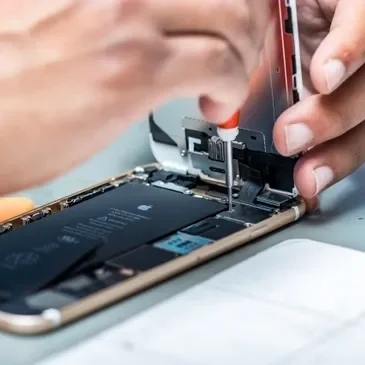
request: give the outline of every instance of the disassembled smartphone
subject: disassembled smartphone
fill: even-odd
[[[0,330],[23,334],[35,334],[55,329],[132,295],[295,221],[305,213],[305,205],[297,194],[293,180],[293,171],[297,158],[280,157],[273,144],[272,131],[276,117],[301,98],[301,80],[298,35],[295,3],[287,0],[272,0],[267,2],[273,12],[273,24],[268,36],[262,63],[253,79],[249,98],[242,109],[239,135],[233,145],[234,173],[234,210],[228,211],[225,184],[225,157],[222,142],[218,137],[214,126],[208,122],[184,117],[180,135],[169,131],[169,126],[162,126],[154,115],[150,116],[151,148],[158,163],[134,169],[119,176],[36,209],[26,214],[0,224]]]

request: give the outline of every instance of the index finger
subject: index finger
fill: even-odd
[[[339,0],[335,10],[330,32],[320,45],[312,59],[311,68],[311,78],[314,85],[318,92],[325,94],[331,93],[347,80],[350,77],[365,63],[365,4],[364,0]]]

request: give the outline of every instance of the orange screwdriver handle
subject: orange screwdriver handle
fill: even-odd
[[[240,113],[238,110],[233,116],[224,123],[218,126],[217,130],[218,134],[219,137],[225,142],[229,142],[235,140],[238,134],[239,126]]]
[[[219,128],[224,129],[236,129],[239,125],[240,116],[240,112],[238,110],[235,114],[224,123],[219,125]]]

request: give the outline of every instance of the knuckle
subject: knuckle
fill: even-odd
[[[123,15],[134,15],[139,13],[145,9],[145,0],[113,0],[120,11]]]
[[[239,64],[239,62],[233,54],[229,46],[223,42],[221,42],[213,49],[209,56],[208,66],[214,77],[218,82],[214,82],[215,89],[219,84],[219,89],[224,95],[224,99],[228,101],[233,105],[239,106],[244,98],[248,83],[248,79],[244,69],[244,66]]]
[[[234,59],[234,56],[230,47],[226,42],[222,41],[217,41],[211,49],[209,49],[207,62],[208,66],[216,72],[221,76],[225,76],[235,72],[236,67]]]
[[[251,21],[251,14],[248,7],[246,2],[238,1],[240,2],[235,2],[234,7],[234,11],[238,30],[246,31],[250,27]]]
[[[306,120],[308,123],[313,125],[314,132],[318,139],[322,141],[339,136],[346,132],[348,128],[348,119],[343,108],[338,107],[334,107],[331,97],[315,95],[308,98],[306,106]]]
[[[351,128],[353,121],[353,116],[351,110],[343,107],[341,102],[337,102],[337,107],[333,107],[333,103],[332,105],[326,109],[328,117],[328,122],[334,125],[333,130],[334,128],[334,137],[340,136],[346,132]]]
[[[223,21],[226,26],[231,29],[234,28],[235,32],[242,32],[246,31],[249,27],[251,18],[249,8],[246,1],[232,0],[211,0],[212,4],[212,9],[214,9],[216,14],[219,14],[220,17],[224,17]]]
[[[233,25],[238,36],[244,38],[250,29],[252,22],[252,15],[249,7],[245,1],[231,1],[232,5],[232,14],[231,21]]]
[[[98,77],[102,84],[109,87],[118,87],[123,83],[129,84],[129,80],[137,82],[136,78],[141,73],[137,73],[140,68],[141,72],[146,69],[142,62],[143,58],[146,57],[144,50],[134,44],[126,44],[123,48],[115,47],[107,51],[103,56],[99,64]]]
[[[349,159],[348,165],[350,168],[351,172],[358,168],[360,166],[364,164],[365,160],[365,147],[364,142],[365,130],[365,126],[364,122],[358,126],[353,129],[349,132],[343,137],[342,147],[348,155],[348,161]]]
[[[139,18],[142,22],[142,18],[146,18],[146,0],[110,0],[112,5],[110,9],[110,15],[113,25],[119,25],[125,26]]]
[[[321,122],[316,124],[319,129],[323,128],[327,128],[327,126],[325,126],[325,122],[326,122],[323,118],[321,111],[321,105],[318,97],[316,96],[311,96],[307,98],[306,103],[306,112],[305,117],[306,115],[306,120],[303,122],[309,122],[313,120],[321,120]]]
[[[350,144],[346,144],[346,141],[342,141],[342,143],[340,138],[339,140],[332,144],[332,153],[329,158],[333,169],[338,178],[341,179],[343,178],[353,171],[362,164],[362,157],[359,150]]]
[[[118,87],[122,87],[126,85],[145,85],[150,83],[155,74],[157,68],[163,54],[161,47],[157,47],[155,42],[151,42],[150,38],[147,37],[143,38],[132,38],[115,47],[107,52],[105,61],[102,64],[103,69],[101,73],[103,82],[108,85],[115,85]]]

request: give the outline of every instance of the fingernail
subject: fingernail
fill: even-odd
[[[286,141],[287,153],[290,154],[296,152],[302,151],[306,147],[308,146],[313,139],[313,133],[306,125],[302,123],[296,124],[289,124],[286,128]]]
[[[324,66],[324,73],[327,85],[328,92],[331,92],[337,88],[342,82],[345,78],[346,74],[346,68],[344,64],[340,61],[338,60],[329,60]]]
[[[334,174],[332,170],[332,169],[327,166],[323,166],[315,169],[313,171],[316,183],[316,191],[315,195],[317,195],[327,187],[334,179]]]

